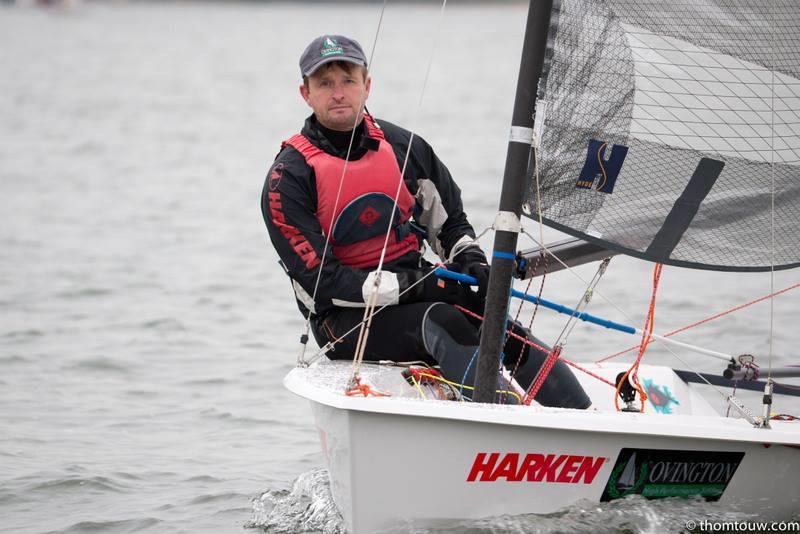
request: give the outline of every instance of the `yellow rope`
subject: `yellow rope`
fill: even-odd
[[[462,387],[469,390],[474,390],[474,387],[464,385],[450,381],[442,377],[423,373],[419,373],[419,376],[424,377],[430,378],[435,380],[443,382],[455,388],[460,388]],[[520,396],[516,393],[512,391],[504,390],[496,390],[496,393],[509,394],[516,398],[518,402],[522,402]],[[416,379],[414,379],[415,385],[417,384]]]
[[[413,375],[409,378],[411,378],[413,382],[413,384],[419,392],[422,398],[426,400],[427,400],[427,398],[415,377]]]

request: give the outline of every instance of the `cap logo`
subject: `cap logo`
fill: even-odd
[[[326,37],[324,41],[323,47],[320,52],[320,55],[323,57],[331,56],[332,55],[343,54],[343,47],[339,46],[336,40]]]

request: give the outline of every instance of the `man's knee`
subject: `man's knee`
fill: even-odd
[[[465,318],[464,314],[452,305],[443,303],[432,303],[426,312],[423,321],[423,339],[426,349],[430,354],[435,337],[447,336],[453,343],[464,346],[476,346],[479,342],[479,337],[476,328]]]

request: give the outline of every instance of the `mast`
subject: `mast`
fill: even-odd
[[[553,0],[530,0],[512,120],[511,133],[508,147],[498,214],[495,221],[495,233],[483,326],[480,343],[476,373],[474,401],[488,403],[494,402],[498,376],[499,358],[503,343],[511,279],[514,269],[526,175],[529,161],[532,156],[533,118],[536,101],[538,83],[543,68]]]

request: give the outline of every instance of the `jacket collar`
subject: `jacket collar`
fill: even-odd
[[[314,114],[312,114],[306,120],[301,132],[310,142],[327,153],[339,158],[344,159],[347,154],[346,150],[338,150],[324,134]],[[367,151],[358,141],[351,149],[350,158],[352,160],[360,159]],[[366,121],[362,120],[358,127],[361,131],[363,137],[369,137]]]

